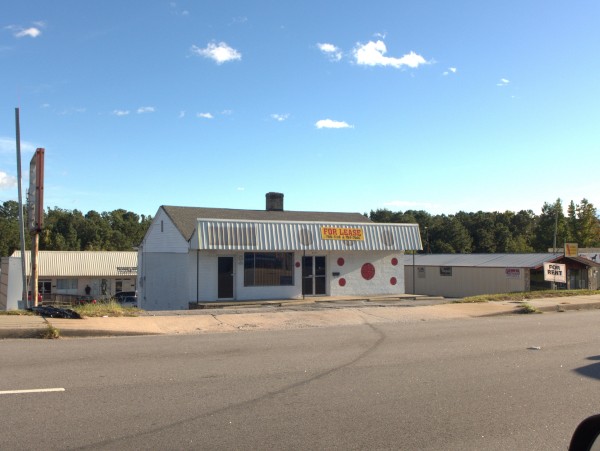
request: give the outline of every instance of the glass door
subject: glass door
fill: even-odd
[[[326,295],[326,256],[304,256],[302,260],[302,295]]]

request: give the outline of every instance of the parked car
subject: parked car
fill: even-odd
[[[116,301],[124,307],[137,307],[137,293],[134,291],[125,291],[121,292],[117,292],[113,297]]]

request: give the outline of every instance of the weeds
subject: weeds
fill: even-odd
[[[46,328],[41,334],[41,338],[46,339],[56,339],[60,338],[60,330],[48,323]]]
[[[467,297],[463,299],[454,302],[461,303],[488,302],[491,301],[511,301],[524,302],[528,300],[543,298],[550,298],[563,297],[578,296],[595,295],[600,294],[600,290],[544,290],[540,291],[520,292],[483,295]]]
[[[534,313],[542,313],[542,312],[530,304],[525,302],[521,304],[521,309],[520,307],[519,313],[527,314]]]
[[[0,311],[0,315],[11,316],[33,316],[34,314],[33,312],[26,310],[10,310],[6,311]]]
[[[112,299],[111,301],[92,304],[86,304],[73,307],[73,310],[83,317],[101,317],[106,316],[113,317],[126,316],[133,317],[138,315],[141,310],[134,307],[128,308],[124,307]]]

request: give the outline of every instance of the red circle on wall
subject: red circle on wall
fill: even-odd
[[[362,265],[361,269],[361,273],[362,277],[366,280],[370,280],[374,277],[375,273],[375,267],[370,263],[366,263]]]
[[[394,257],[395,258],[392,258],[391,263],[394,267],[395,266],[398,264],[398,259]]]
[[[397,280],[396,277],[391,277],[390,282],[391,285],[395,285],[397,284]]]
[[[345,278],[340,278],[339,280],[339,284],[342,288],[343,287],[346,285],[346,281]]]
[[[337,265],[339,266],[343,266],[345,262],[344,258],[341,258],[341,257],[337,259]]]
[[[298,268],[302,265],[301,264],[298,260],[295,264],[295,267]]]

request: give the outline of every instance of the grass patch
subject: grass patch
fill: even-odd
[[[465,297],[464,299],[453,301],[459,303],[472,303],[479,302],[502,301],[510,301],[523,302],[530,300],[544,298],[552,298],[577,296],[596,295],[600,294],[600,290],[543,290],[541,291],[519,292],[484,295]]]
[[[118,302],[111,300],[111,301],[92,304],[86,304],[72,307],[73,310],[83,317],[101,317],[105,316],[114,317],[134,317],[139,315],[140,309],[133,307],[130,308],[121,306]]]
[[[521,309],[520,307],[519,313],[525,314],[538,313],[542,313],[542,312],[530,304],[525,302],[521,304]]]
[[[60,338],[60,330],[48,323],[46,328],[41,334],[41,338],[46,339],[56,339]]]
[[[33,316],[34,314],[33,312],[25,310],[10,310],[6,311],[0,311],[0,315],[11,316]]]

